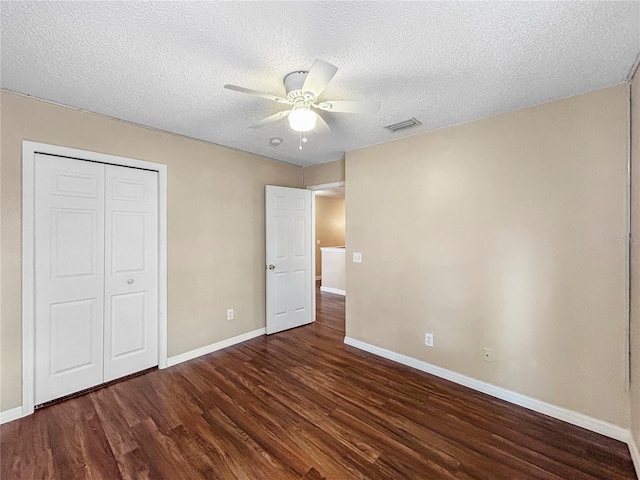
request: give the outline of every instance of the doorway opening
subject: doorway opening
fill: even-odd
[[[324,326],[345,333],[345,299],[346,295],[345,262],[345,189],[344,182],[340,185],[330,185],[313,188],[315,196],[315,238],[316,302],[316,324]]]

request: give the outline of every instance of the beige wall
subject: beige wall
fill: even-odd
[[[632,207],[631,236],[632,240],[631,247],[631,311],[632,315],[631,332],[631,426],[632,437],[637,448],[640,449],[640,68],[635,75],[631,87],[632,118],[631,122],[632,128],[631,134],[632,146],[631,150],[632,166]],[[636,465],[636,469],[640,472],[640,465]]]
[[[304,187],[319,185],[336,182],[340,182],[345,180],[345,160],[337,160],[339,161],[330,162],[318,165],[311,166],[303,168],[303,175]]]
[[[319,248],[331,246],[345,246],[345,205],[344,198],[338,198],[315,196],[316,206],[315,220],[316,238],[316,276],[322,276],[321,252]]]
[[[630,408],[625,379],[625,267],[627,124],[627,88],[622,85],[346,153],[347,206],[347,259],[353,251],[363,252],[363,264],[347,263],[347,336],[627,428]],[[482,347],[493,349],[493,364],[482,361]],[[435,348],[424,347],[424,332],[434,333]]]
[[[21,146],[23,139],[151,161],[168,165],[168,351],[172,356],[263,327],[265,323],[264,228],[264,186],[268,184],[302,187],[302,168],[226,148],[3,92],[1,96],[1,162],[2,254],[1,287],[2,317],[0,321],[1,411],[21,405]],[[226,308],[235,308],[235,320],[226,321]]]

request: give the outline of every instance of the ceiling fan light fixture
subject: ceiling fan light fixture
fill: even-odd
[[[315,112],[311,111],[310,108],[305,106],[296,108],[291,111],[288,116],[289,123],[291,128],[296,131],[303,132],[311,131],[315,128],[317,119]]]
[[[270,116],[248,127],[257,129],[288,117],[290,126],[293,130],[302,134],[317,129],[316,133],[323,134],[331,131],[324,118],[314,110],[322,110],[332,113],[342,113],[369,114],[376,113],[380,107],[380,102],[369,100],[331,100],[318,103],[319,98],[338,70],[336,66],[317,58],[309,70],[297,70],[286,75],[283,81],[287,98],[280,96],[225,83],[224,88],[242,93],[260,97],[282,104],[288,104],[290,109],[283,110]],[[304,140],[301,135],[300,148]]]

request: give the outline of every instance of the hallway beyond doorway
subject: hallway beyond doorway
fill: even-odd
[[[330,328],[339,331],[343,336],[345,333],[345,296],[326,292],[321,292],[319,279],[316,283],[316,324]]]

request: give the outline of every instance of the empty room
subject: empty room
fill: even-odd
[[[640,1],[101,1],[2,1],[0,10],[0,479],[328,479],[638,479],[640,470]]]

